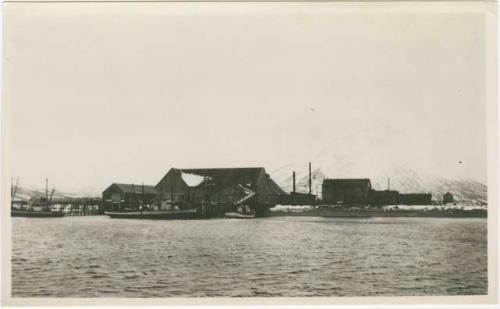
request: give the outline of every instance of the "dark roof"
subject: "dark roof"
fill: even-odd
[[[147,194],[156,194],[157,192],[155,186],[138,184],[131,184],[113,183],[113,185],[117,187],[125,193],[134,193],[141,194],[143,189],[142,187],[144,187],[144,193]]]
[[[180,169],[183,173],[196,174],[194,175],[206,176],[210,177],[217,185],[222,186],[238,184],[247,185],[255,185],[260,174],[265,171],[263,167],[257,167],[255,168],[218,168],[196,169]]]
[[[359,179],[324,179],[323,184],[324,185],[331,186],[344,187],[348,187],[357,186],[355,187],[362,186],[367,186],[371,187],[371,184],[370,179],[366,178],[361,178]]]
[[[373,194],[399,194],[399,191],[393,190],[373,190],[373,188],[370,192]]]

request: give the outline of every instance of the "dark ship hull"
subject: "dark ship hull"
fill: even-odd
[[[183,219],[196,219],[200,217],[196,209],[189,209],[185,210],[165,211],[145,211],[139,212],[141,211],[125,212],[105,212],[105,214],[112,218],[123,219],[160,219],[164,220]]]
[[[20,210],[16,210],[12,209],[11,212],[11,217],[23,217],[44,218],[55,218],[64,217],[64,213],[60,212],[46,211],[36,211]]]

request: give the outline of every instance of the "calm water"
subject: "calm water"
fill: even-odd
[[[487,243],[485,219],[444,219],[392,218],[348,219],[288,217],[247,220],[223,219],[178,221],[158,221],[111,219],[104,217],[69,217],[60,219],[13,218],[12,296],[17,297],[120,297],[311,296],[442,295],[487,294]]]

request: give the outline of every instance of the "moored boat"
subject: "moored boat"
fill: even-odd
[[[50,208],[55,190],[53,187],[50,197],[48,191],[48,179],[46,179],[46,193],[44,198],[34,198],[28,201],[16,200],[16,196],[18,184],[17,181],[14,188],[11,188],[11,217],[19,217],[42,218],[57,218],[64,217],[65,214],[61,211],[54,211]]]
[[[182,210],[178,210],[156,211],[140,211],[118,212],[111,212],[107,211],[105,214],[112,218],[125,219],[162,219],[166,220],[171,219],[196,219],[199,217],[197,209],[186,209]]]
[[[254,212],[247,206],[240,206],[242,207],[238,207],[237,211],[233,212],[226,212],[225,215],[226,218],[243,219],[250,219],[255,218],[255,212]]]
[[[229,212],[225,213],[225,215],[226,218],[243,219],[250,219],[255,218],[255,214],[244,214],[236,212]]]
[[[24,217],[45,218],[52,217],[56,218],[60,217],[64,217],[64,213],[59,211],[43,211],[27,210],[23,210],[11,209],[11,217]]]

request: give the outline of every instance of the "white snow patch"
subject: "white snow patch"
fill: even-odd
[[[476,210],[481,209],[486,210],[486,207],[482,206],[470,205],[396,205],[398,206],[390,205],[392,206],[387,206],[381,207],[385,210],[393,210],[397,209],[402,210],[423,210],[421,211],[428,210],[436,209],[447,210],[453,210],[451,209],[460,210]]]
[[[200,185],[205,179],[205,177],[200,175],[188,173],[181,172],[181,176],[184,182],[190,187],[194,187]]]
[[[310,210],[314,208],[313,206],[307,205],[276,205],[275,207],[271,208],[270,207],[270,211],[283,211],[294,212],[298,212],[306,210]]]

